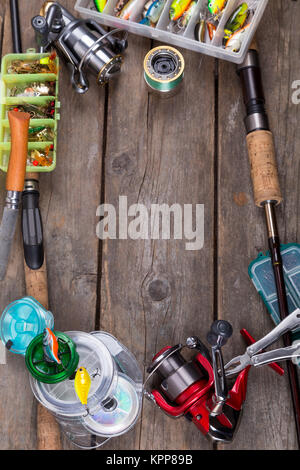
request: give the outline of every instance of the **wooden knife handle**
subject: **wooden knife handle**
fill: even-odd
[[[53,415],[44,407],[38,402],[37,413],[37,444],[38,450],[62,450],[60,429],[58,424]],[[31,270],[24,261],[25,272],[26,294],[33,297],[39,302],[48,310],[48,297],[47,278],[46,259],[43,265],[39,270]]]
[[[6,189],[9,191],[17,191],[21,192],[23,191],[28,148],[28,133],[30,117],[30,114],[16,111],[9,111],[8,116],[11,132],[11,149],[6,182]]]

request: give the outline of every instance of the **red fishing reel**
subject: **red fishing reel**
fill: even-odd
[[[214,322],[208,338],[212,348],[212,355],[205,345],[196,337],[188,338],[185,346],[181,344],[172,347],[168,346],[155,355],[148,369],[149,375],[147,382],[152,376],[155,384],[151,392],[151,397],[162,410],[172,417],[178,417],[183,415],[194,423],[201,432],[215,441],[231,442],[234,436],[240,420],[243,403],[246,397],[247,381],[249,367],[242,371],[237,377],[232,389],[228,391],[220,348],[226,342],[232,331],[231,326],[226,322]],[[181,351],[185,348],[193,349],[198,351],[197,355],[190,361],[184,358]],[[225,335],[219,334],[223,327]]]

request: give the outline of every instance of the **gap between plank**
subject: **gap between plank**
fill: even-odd
[[[108,83],[105,87],[104,112],[103,121],[102,148],[101,173],[101,184],[100,201],[100,205],[105,204],[105,162],[107,146],[107,127],[108,109],[109,87]],[[98,245],[97,262],[97,271],[96,300],[95,323],[95,330],[100,330],[101,303],[101,287],[102,273],[103,251],[103,240],[99,239]]]

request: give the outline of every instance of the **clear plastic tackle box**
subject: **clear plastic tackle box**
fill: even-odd
[[[198,0],[193,14],[185,30],[182,34],[178,34],[168,31],[168,24],[170,23],[169,14],[170,6],[173,0],[166,0],[165,6],[155,27],[138,23],[142,17],[142,13],[147,0],[140,0],[137,5],[136,21],[126,20],[118,18],[114,15],[114,8],[119,0],[108,0],[102,13],[98,12],[95,7],[93,0],[77,0],[75,6],[75,10],[77,10],[83,18],[88,19],[89,18],[110,27],[123,29],[136,34],[154,39],[161,42],[188,49],[221,59],[224,59],[236,63],[241,63],[244,59],[269,0],[245,0],[252,7],[254,14],[250,25],[244,35],[243,41],[239,52],[233,52],[225,49],[223,45],[224,28],[229,18],[235,10],[243,1],[239,0],[228,0],[222,15],[220,18],[214,37],[210,43],[203,43],[196,40],[194,34],[196,24],[199,20],[200,12],[204,12],[204,16],[208,11],[208,0]]]
[[[259,253],[258,257],[249,265],[248,272],[251,279],[256,289],[259,293],[268,309],[275,324],[280,323],[279,308],[275,280],[270,255],[268,251],[266,255]],[[281,251],[285,283],[289,310],[291,314],[295,309],[300,308],[300,245],[295,243],[289,243],[291,244],[281,245]],[[294,332],[294,339],[300,339],[300,328]]]

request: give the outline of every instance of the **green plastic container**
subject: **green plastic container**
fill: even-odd
[[[49,172],[53,171],[56,165],[57,131],[58,121],[60,118],[59,112],[60,104],[58,98],[59,60],[57,56],[55,60],[57,70],[57,74],[50,73],[30,74],[8,74],[8,69],[12,61],[17,60],[39,60],[50,55],[48,53],[42,54],[35,52],[35,49],[28,49],[27,53],[21,54],[7,54],[2,58],[0,84],[0,170],[7,171],[11,147],[9,122],[7,117],[7,113],[9,106],[16,105],[15,106],[27,103],[33,104],[38,106],[47,104],[50,101],[55,101],[55,110],[54,119],[30,119],[30,127],[36,127],[43,126],[52,128],[54,132],[54,140],[49,142],[28,142],[28,152],[35,149],[39,150],[43,150],[53,144],[53,161],[51,165],[46,167],[29,165],[25,168],[27,172]],[[23,97],[10,97],[9,94],[11,88],[15,86],[35,82],[45,83],[49,81],[56,82],[55,91],[55,96]]]
[[[34,338],[26,349],[25,361],[27,368],[32,376],[37,380],[44,383],[52,384],[62,382],[73,375],[78,365],[79,359],[75,344],[68,336],[61,332],[53,331],[58,341],[59,350],[58,351],[62,364],[53,363],[46,361],[43,348],[43,333]]]

